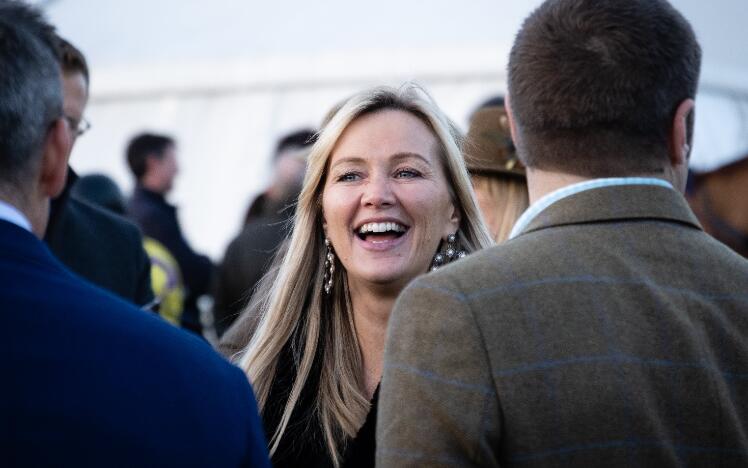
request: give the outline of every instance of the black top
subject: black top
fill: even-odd
[[[333,466],[325,441],[320,423],[314,413],[314,402],[316,398],[319,378],[319,362],[315,361],[306,385],[293,412],[289,423],[277,449],[271,459],[274,468],[293,467],[327,468]],[[268,441],[272,438],[280,420],[291,389],[296,369],[289,345],[280,357],[278,371],[267,402],[263,416],[263,424]],[[375,431],[379,388],[377,388],[371,401],[371,408],[363,425],[355,438],[347,443],[343,451],[341,467],[361,468],[374,467],[375,457]]]

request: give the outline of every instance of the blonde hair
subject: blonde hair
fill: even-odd
[[[326,123],[311,151],[290,237],[276,258],[274,266],[262,281],[248,308],[258,314],[256,330],[237,363],[247,374],[254,387],[260,410],[264,412],[278,368],[278,360],[285,346],[291,342],[296,368],[296,374],[276,430],[270,437],[270,454],[274,455],[313,367],[319,368],[319,385],[313,413],[319,420],[326,445],[335,466],[339,465],[340,451],[347,439],[354,437],[370,409],[363,382],[361,355],[354,326],[346,274],[336,274],[330,296],[323,293],[325,250],[322,223],[321,200],[329,158],[334,146],[348,125],[360,116],[386,109],[404,110],[418,117],[430,127],[440,143],[442,159],[455,204],[460,212],[460,239],[462,247],[470,252],[493,244],[477,207],[468,174],[449,122],[424,90],[412,83],[399,88],[379,87],[359,93],[348,99]],[[345,271],[338,262],[336,271]]]
[[[493,238],[496,243],[501,243],[507,240],[512,229],[517,220],[529,206],[528,189],[526,180],[522,178],[500,174],[479,173],[472,176],[473,186],[476,193],[480,208]]]

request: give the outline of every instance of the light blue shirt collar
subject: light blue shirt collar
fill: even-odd
[[[33,233],[31,224],[24,214],[12,205],[4,201],[0,200],[0,220],[4,220],[16,225]]]
[[[673,189],[672,185],[668,182],[664,180],[656,178],[632,177],[623,177],[619,178],[602,178],[576,183],[556,190],[543,196],[529,207],[520,217],[515,224],[508,238],[512,239],[520,234],[540,213],[551,205],[569,196],[585,191],[603,187],[634,185],[646,185],[661,186],[667,188]]]

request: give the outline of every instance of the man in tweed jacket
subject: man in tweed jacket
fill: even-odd
[[[748,466],[748,262],[703,232],[683,198],[701,53],[689,23],[664,0],[547,0],[525,21],[512,49],[509,66],[509,109],[513,136],[528,177],[532,205],[516,224],[511,240],[416,280],[400,297],[390,320],[377,428],[377,466],[606,466]]]

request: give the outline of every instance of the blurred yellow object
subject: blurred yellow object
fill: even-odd
[[[184,302],[184,287],[179,267],[175,259],[162,243],[148,237],[144,237],[144,247],[151,261],[151,283],[154,294],[159,304],[159,313],[163,318],[176,326],[180,326]]]

